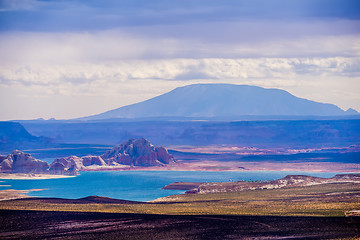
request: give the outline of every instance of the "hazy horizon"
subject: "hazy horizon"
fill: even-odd
[[[360,111],[360,6],[357,0],[339,0],[325,1],[298,0],[290,1],[283,0],[193,1],[170,1],[162,0],[150,1],[92,1],[78,0],[74,1],[2,0],[0,4],[0,93],[0,120],[15,120],[45,118],[67,119],[92,115],[146,100],[170,91],[178,87],[196,83],[226,83],[283,89],[296,96],[323,103],[335,104],[344,110],[351,108]]]

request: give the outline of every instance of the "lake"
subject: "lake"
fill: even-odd
[[[74,199],[94,195],[128,200],[141,201],[149,201],[154,199],[171,195],[184,193],[186,191],[172,190],[162,190],[161,188],[170,183],[183,181],[192,182],[210,182],[237,181],[241,180],[250,181],[275,180],[286,176],[299,174],[320,177],[331,177],[339,173],[329,173],[286,171],[248,171],[226,172],[192,171],[101,171],[97,172],[80,172],[81,175],[71,178],[32,180],[11,180],[1,179],[0,186],[0,190],[9,189],[23,190],[36,189],[45,189],[42,191],[35,191],[28,194],[30,196],[68,198]]]

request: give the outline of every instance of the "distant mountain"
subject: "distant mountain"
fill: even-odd
[[[0,122],[0,152],[6,153],[15,149],[21,149],[37,147],[41,147],[51,144],[51,139],[44,137],[37,137],[30,134],[20,123],[14,122]]]
[[[128,119],[130,120],[112,121],[62,121],[22,122],[25,128],[37,136],[44,136],[53,139],[58,143],[65,143],[80,144],[97,144],[100,146],[104,144],[113,145],[119,144],[131,138],[143,138],[150,139],[154,145],[170,146],[173,145],[223,145],[221,144],[248,146],[256,146],[260,148],[285,147],[321,147],[326,146],[331,147],[355,145],[360,145],[360,119],[324,120],[306,120],[238,121],[179,121],[157,120],[140,120]],[[75,155],[84,156],[87,152],[72,150],[73,147],[69,144],[66,156],[71,155]],[[93,148],[91,154],[95,155],[99,155],[106,151],[104,148]],[[65,156],[60,154],[55,157],[60,157]],[[33,155],[37,157],[40,155]]]
[[[218,118],[235,119],[241,116],[337,116],[358,114],[359,113],[352,109],[346,112],[335,105],[331,104],[321,103],[297,97],[283,90],[277,89],[267,89],[254,86],[226,84],[195,84],[177,88],[169,92],[142,102],[122,107],[102,113],[97,115],[81,118],[81,120],[95,120],[117,118],[141,118],[172,117],[199,118]]]

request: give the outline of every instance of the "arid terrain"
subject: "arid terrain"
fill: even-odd
[[[318,184],[305,184],[297,179],[297,184],[290,180],[287,187],[268,189],[261,189],[234,191],[175,195],[149,202],[135,202],[94,196],[80,199],[42,198],[24,198],[4,201],[0,201],[0,238],[5,239],[16,239],[20,238],[33,239],[47,238],[68,239],[106,239],[110,238],[121,239],[294,239],[355,239],[360,236],[360,223],[358,217],[345,217],[345,211],[360,209],[360,183],[347,178],[350,181],[343,181],[346,177],[336,177],[327,179],[310,178]],[[190,183],[182,187],[193,188],[195,183]],[[301,177],[309,182],[309,178]],[[223,187],[222,183],[216,187]],[[290,177],[275,181],[281,181]]]
[[[188,190],[186,194],[174,195],[147,202],[138,202],[94,196],[77,199],[45,198],[31,198],[26,195],[31,191],[40,191],[44,189],[19,190],[9,189],[0,191],[0,239],[7,239],[197,239],[356,239],[360,237],[359,218],[352,216],[345,217],[345,211],[360,210],[360,174],[340,174],[330,178],[323,178],[300,175],[295,175],[272,181],[250,182],[243,181],[227,182],[179,182],[164,186],[164,189]],[[9,155],[3,156],[2,168],[10,167],[7,172],[0,175],[4,179],[39,179],[73,177],[80,171],[125,171],[129,170],[150,171],[262,171],[350,172],[355,173],[360,172],[360,164],[358,160],[360,152],[358,144],[345,147],[289,148],[278,147],[266,148],[228,145],[188,146],[173,146],[168,150],[161,147],[155,147],[144,138],[136,141],[130,140],[114,147],[101,155],[93,156],[65,156],[57,159],[50,165],[34,158],[29,154],[16,151]],[[47,169],[35,172],[31,171],[33,163],[44,165]],[[138,151],[134,151],[134,145]]]
[[[270,181],[261,181],[249,182],[245,181],[227,182],[209,182],[205,183],[185,182],[178,182],[167,185],[162,189],[177,190],[190,190],[185,193],[198,194],[210,193],[225,192],[236,192],[250,190],[275,189],[286,188],[301,187],[317,185],[330,184],[340,184],[351,183],[360,184],[360,174],[338,174],[333,177],[329,178],[325,178],[315,177],[303,175],[289,175],[281,179]]]
[[[344,239],[355,240],[359,232],[356,225],[348,222],[348,219],[335,217],[292,217],[270,216],[240,216],[218,215],[191,215],[193,216],[139,214],[86,212],[28,211],[0,210],[0,239],[127,239],[200,239],[270,239]]]
[[[117,0],[0,0],[0,239],[100,239],[188,240],[237,239],[256,240],[313,239],[360,240],[360,0]]]

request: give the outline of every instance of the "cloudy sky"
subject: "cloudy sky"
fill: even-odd
[[[281,88],[297,96],[317,101],[336,104],[343,109],[354,108],[360,112],[360,1],[354,0],[151,0],[0,0],[0,120],[47,118],[65,119],[95,114],[156,96],[180,86],[196,83],[229,83],[254,85],[269,88]]]

